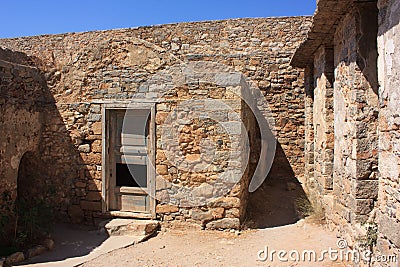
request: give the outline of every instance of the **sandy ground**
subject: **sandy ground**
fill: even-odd
[[[52,250],[17,264],[15,266],[49,267],[67,267],[76,266],[96,258],[108,252],[123,248],[133,244],[139,242],[145,238],[145,235],[137,236],[113,236],[109,237],[104,231],[100,231],[92,226],[62,224],[57,224],[53,230],[53,237],[55,241],[54,247]]]
[[[195,230],[177,221],[173,222],[173,227],[165,227],[155,236],[144,242],[127,247],[119,242],[111,242],[114,237],[108,237],[96,230],[90,231],[86,229],[62,228],[58,230],[59,236],[55,235],[56,246],[54,250],[29,261],[27,266],[75,266],[77,261],[85,262],[82,266],[88,267],[115,266],[329,266],[352,266],[352,264],[331,260],[326,253],[324,261],[319,260],[323,251],[333,249],[342,252],[337,246],[338,238],[316,219],[323,217],[316,212],[306,219],[300,219],[304,213],[310,212],[310,205],[300,184],[294,176],[290,168],[283,166],[278,166],[283,175],[271,177],[265,181],[261,187],[249,197],[248,216],[243,226],[258,229],[241,231],[240,234],[233,232]],[[304,251],[315,251],[316,262],[314,257],[303,259],[302,255]],[[110,242],[117,249],[107,253],[104,248]],[[285,253],[279,258],[278,253],[281,249]],[[95,257],[91,257],[96,252]],[[41,265],[31,265],[36,263]]]
[[[275,253],[273,260],[262,261],[258,260],[258,252],[267,246],[269,251],[274,250],[284,250],[288,251],[297,250],[300,254],[304,250],[314,250],[317,254],[323,250],[331,248],[337,249],[337,239],[333,233],[327,230],[324,226],[309,220],[301,220],[295,224],[258,230],[246,230],[239,235],[229,232],[174,229],[164,229],[156,236],[145,242],[111,252],[86,263],[82,266],[89,267],[114,266],[347,266],[343,263],[330,261],[328,255],[326,260],[322,262],[296,261],[280,262]]]

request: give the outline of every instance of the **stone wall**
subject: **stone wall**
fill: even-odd
[[[199,82],[175,86],[173,90],[166,92],[164,98],[157,104],[156,115],[156,139],[158,140],[156,150],[156,168],[157,174],[156,187],[159,204],[156,209],[157,213],[162,215],[164,220],[169,221],[177,219],[198,223],[209,228],[239,228],[242,215],[240,209],[244,207],[242,192],[247,190],[246,185],[250,179],[248,175],[240,175],[246,166],[248,156],[241,140],[246,129],[241,127],[242,102],[239,94],[233,93],[241,90],[240,86],[237,88],[223,84]],[[205,143],[204,139],[209,140],[211,143]]]
[[[305,96],[304,100],[305,110],[305,139],[304,152],[305,170],[304,177],[302,182],[305,184],[305,188],[308,192],[310,194],[314,192],[315,185],[314,180],[314,124],[313,120],[314,114],[313,115],[314,91],[314,75],[313,66],[309,65],[305,70],[304,74],[305,76]]]
[[[322,46],[317,52],[314,59],[314,81],[315,85],[314,94],[313,108],[314,146],[314,177],[316,184],[316,190],[321,194],[326,194],[328,191],[333,189],[333,172],[334,136],[333,122],[334,118],[333,113],[333,83],[334,77],[333,52],[333,48],[327,48]]]
[[[276,122],[277,138],[285,153],[275,158],[275,165],[287,159],[296,176],[302,177],[304,169],[303,147],[304,123],[304,102],[303,72],[289,65],[290,57],[304,37],[308,29],[310,19],[306,17],[291,18],[247,19],[195,23],[186,23],[118,30],[29,37],[0,40],[0,46],[25,53],[33,57],[46,80],[46,87],[50,95],[54,98],[55,108],[46,110],[41,146],[41,160],[50,166],[46,175],[53,177],[55,193],[55,203],[61,217],[70,218],[75,222],[91,222],[102,214],[102,189],[101,157],[101,138],[102,102],[129,102],[133,96],[140,98],[152,98],[157,97],[152,90],[144,85],[154,74],[170,69],[173,65],[187,62],[210,61],[223,64],[251,79],[264,93]],[[176,218],[184,220],[192,219],[203,223],[207,220],[197,219],[193,212],[189,214],[186,210],[160,206],[158,211],[166,219]],[[231,199],[236,210],[218,209],[218,216],[214,218],[231,217],[243,217],[244,209],[235,199]],[[210,86],[210,93],[220,89]],[[159,118],[167,111],[159,110]],[[168,175],[174,175],[168,166]]]
[[[342,1],[320,0],[308,38],[296,52],[292,60],[293,65],[306,67],[306,145],[305,149],[306,169],[315,172],[305,176],[309,192],[325,210],[325,215],[332,227],[354,247],[359,248],[365,243],[367,238],[373,239],[376,225],[378,233],[378,242],[374,252],[386,255],[398,254],[400,225],[398,216],[399,202],[399,157],[396,145],[398,141],[398,125],[396,121],[399,113],[398,107],[398,58],[399,5],[397,1]],[[309,81],[313,69],[314,85]],[[334,125],[331,116],[332,110],[334,115]],[[330,171],[333,162],[333,176]],[[331,151],[333,137],[335,142]],[[334,128],[334,137],[330,134]]]
[[[334,75],[333,48],[329,47],[321,46],[317,51],[314,57],[313,65],[306,68],[305,72],[306,78],[305,114],[306,118],[305,125],[306,129],[305,140],[305,179],[306,189],[311,198],[311,201],[317,210],[321,206],[327,209],[327,202],[332,203],[333,199],[333,168],[334,146],[334,117],[333,102],[334,98],[333,89]]]
[[[379,120],[379,172],[380,176],[378,206],[377,218],[379,234],[377,247],[383,255],[391,255],[396,252],[398,256],[400,252],[400,184],[399,178],[400,162],[400,127],[400,120],[399,116],[400,112],[400,60],[400,27],[399,23],[400,19],[400,5],[398,1],[378,1],[379,15],[378,50],[379,55],[378,64],[379,82],[380,86],[379,91],[379,105],[380,109]]]
[[[15,227],[16,219],[14,205],[17,198],[17,186],[19,178],[19,169],[23,156],[27,153],[37,153],[42,130],[43,110],[39,107],[46,99],[46,93],[43,87],[44,80],[42,75],[30,58],[21,53],[13,52],[9,50],[0,49],[0,167],[0,175],[1,179],[0,194],[0,224],[1,228],[0,233],[0,242],[5,242],[10,240]],[[39,186],[32,181],[30,186],[33,191]]]
[[[378,104],[376,74],[367,72],[376,62],[376,51],[372,44],[376,43],[376,25],[372,19],[377,13],[373,3],[367,4],[355,4],[354,9],[343,18],[342,23],[338,25],[334,39],[335,89],[334,99],[335,125],[335,145],[334,168],[334,193],[336,197],[334,212],[332,218],[344,234],[348,235],[349,242],[358,238],[359,233],[350,231],[367,221],[377,198],[378,177],[377,172],[377,126]],[[366,51],[363,46],[367,43],[371,44],[370,51]]]

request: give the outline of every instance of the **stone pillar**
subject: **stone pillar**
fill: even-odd
[[[400,120],[399,116],[400,112],[400,57],[400,6],[399,2],[395,0],[378,0],[379,16],[378,47],[378,66],[380,111],[379,116],[379,173],[380,177],[379,190],[379,196],[377,218],[379,235],[378,240],[377,247],[380,253],[384,255],[400,254],[400,182],[399,178],[400,172]]]
[[[329,47],[321,46],[315,55],[314,60],[314,82],[315,86],[314,93],[314,105],[313,109],[314,117],[314,132],[315,136],[314,143],[314,164],[315,168],[314,173],[317,189],[322,194],[326,194],[328,190],[333,190],[333,176],[332,178],[334,140],[333,125],[333,87],[334,75],[333,52],[333,48]]]
[[[378,98],[376,92],[377,83],[376,76],[376,20],[376,6],[372,3],[358,3],[341,21],[336,30],[334,38],[334,50],[335,78],[334,90],[335,136],[334,179],[335,210],[337,217],[336,223],[341,225],[349,223],[353,226],[358,223],[362,223],[367,220],[377,198],[377,189],[378,185],[377,174],[377,130]]]
[[[304,157],[305,163],[305,184],[308,191],[314,187],[314,137],[313,114],[314,95],[313,76],[313,67],[314,66],[310,65],[305,68],[305,100],[304,98],[305,106],[305,145],[304,149],[305,153]]]

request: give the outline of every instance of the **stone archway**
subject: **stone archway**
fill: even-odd
[[[29,204],[35,200],[40,194],[40,180],[38,168],[38,160],[34,152],[29,151],[24,153],[20,160],[18,171],[17,182],[17,201],[23,201]]]
[[[17,181],[17,195],[15,205],[16,218],[15,225],[16,226],[15,241],[21,248],[28,246],[36,241],[41,239],[49,232],[52,220],[52,213],[51,204],[46,197],[47,196],[46,183],[41,166],[43,166],[40,162],[40,158],[37,153],[29,151],[23,154],[19,163]]]

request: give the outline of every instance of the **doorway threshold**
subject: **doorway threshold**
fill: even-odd
[[[105,213],[105,214],[113,217],[126,218],[147,219],[156,219],[154,218],[156,217],[149,213],[130,212],[122,211],[110,211]]]

